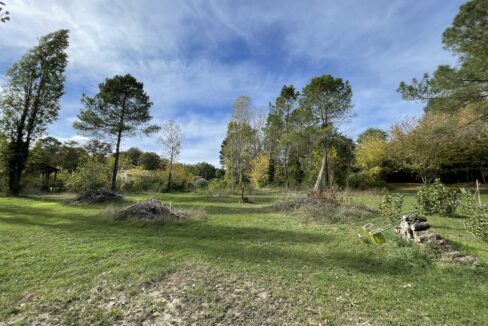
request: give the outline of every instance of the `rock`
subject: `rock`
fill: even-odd
[[[163,205],[161,202],[155,199],[150,199],[145,201],[131,205],[120,211],[117,215],[118,219],[141,220],[147,220],[170,221],[176,221],[182,218],[176,211],[173,207]]]
[[[455,257],[454,256],[453,261],[457,263],[468,264],[472,264],[476,262],[477,261],[475,257],[471,256],[461,256],[459,257]]]
[[[108,191],[104,189],[98,189],[96,190],[90,190],[80,193],[72,200],[76,202],[91,203],[97,203],[112,202],[121,200],[123,197],[113,192]]]
[[[427,222],[414,222],[414,223],[410,225],[411,230],[414,231],[418,231],[427,230],[431,227],[430,226]]]
[[[449,252],[445,253],[445,256],[451,258],[455,259],[453,258],[463,257],[462,253],[458,251],[452,251],[454,252]]]
[[[429,241],[435,240],[439,240],[443,238],[438,234],[432,231],[428,231],[428,233],[427,237]]]
[[[428,231],[417,231],[413,232],[413,233],[415,241],[419,243],[422,242],[423,242],[428,239],[429,233]]]

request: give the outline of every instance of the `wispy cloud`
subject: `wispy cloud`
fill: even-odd
[[[68,28],[71,32],[66,89],[60,119],[49,129],[53,135],[67,139],[77,134],[70,126],[81,106],[79,100],[82,93],[95,94],[98,83],[115,74],[131,73],[143,82],[154,103],[153,115],[157,124],[172,118],[180,123],[186,136],[181,159],[187,162],[208,161],[218,165],[218,154],[233,100],[240,95],[250,95],[257,106],[264,107],[275,98],[283,84],[294,83],[300,90],[312,77],[328,73],[348,79],[353,86],[356,118],[341,129],[353,137],[370,125],[386,128],[401,116],[421,112],[420,105],[403,102],[395,91],[399,82],[432,70],[441,62],[453,63],[453,58],[441,48],[441,33],[450,23],[462,1],[407,2],[399,0],[352,1],[276,1],[268,0],[232,1],[204,0],[170,1],[88,0],[84,1],[30,0],[7,1],[12,20],[0,27],[0,68],[2,72],[20,57],[42,35],[61,28]],[[124,146],[135,146],[159,152],[155,137],[143,138],[124,139]]]

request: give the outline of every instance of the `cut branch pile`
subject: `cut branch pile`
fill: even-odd
[[[145,201],[131,205],[120,211],[119,211],[117,215],[118,219],[139,220],[156,220],[165,222],[176,221],[182,219],[178,212],[171,206],[165,206],[159,201],[155,199],[150,199]]]
[[[121,200],[122,196],[104,189],[99,189],[95,190],[90,190],[80,193],[72,200],[76,202],[91,203],[97,203],[112,202]]]
[[[454,262],[461,263],[471,264],[476,262],[476,258],[472,256],[467,256],[457,251],[455,251],[451,244],[450,244],[436,232],[430,230],[430,226],[425,217],[416,215],[417,216],[405,216],[400,225],[395,228],[395,232],[408,240],[431,245],[434,249],[440,253],[443,258],[450,259]]]

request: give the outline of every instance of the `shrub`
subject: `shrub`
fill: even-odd
[[[263,153],[257,156],[251,161],[251,165],[250,182],[252,186],[258,189],[263,187],[267,184],[269,180],[269,176],[268,172],[269,168],[269,154]]]
[[[360,171],[362,172],[357,172],[349,174],[346,180],[348,187],[355,189],[359,189],[364,190],[374,188],[384,188],[388,186],[386,182],[380,179],[376,176]]]
[[[477,207],[473,206],[473,207],[470,211],[467,222],[466,222],[468,230],[476,236],[480,237],[483,241],[488,242],[488,206],[484,205],[485,206]]]
[[[227,186],[227,184],[224,178],[217,178],[209,181],[208,188],[209,190],[214,191],[221,191],[226,190]]]
[[[110,167],[103,163],[91,160],[89,160],[79,165],[77,169],[68,177],[66,182],[66,186],[70,191],[79,192],[88,190],[92,190],[102,188],[107,188],[110,186],[111,176],[111,171]]]
[[[292,214],[304,220],[311,221],[332,223],[345,222],[361,219],[371,216],[372,210],[361,204],[338,203],[340,202],[326,199],[326,201],[316,197],[301,197],[303,198],[298,198],[276,201],[273,205],[274,210],[288,214]]]
[[[419,209],[425,214],[453,215],[455,213],[459,203],[459,198],[458,193],[442,184],[437,178],[433,184],[423,186],[417,193],[416,198]]]
[[[464,189],[466,188],[461,188],[460,190],[461,192],[459,196],[459,201],[458,210],[460,214],[467,217],[471,216],[475,207],[474,197],[471,191]]]
[[[404,196],[401,194],[394,195],[385,195],[382,200],[379,206],[379,210],[382,216],[386,217],[392,222],[397,219],[398,215],[401,215],[404,200]]]
[[[193,185],[194,189],[198,190],[207,189],[209,186],[209,182],[204,178],[197,178],[193,183]]]

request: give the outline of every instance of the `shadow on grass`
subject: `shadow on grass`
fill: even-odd
[[[116,243],[119,248],[135,250],[143,253],[164,251],[165,255],[185,251],[189,251],[194,258],[217,262],[222,259],[228,262],[237,261],[253,266],[270,262],[294,270],[306,265],[316,269],[339,268],[372,275],[383,274],[417,274],[423,269],[400,257],[383,257],[380,250],[375,250],[371,247],[358,247],[351,234],[302,229],[294,230],[278,229],[264,226],[232,226],[219,224],[211,221],[194,222],[185,224],[141,227],[135,227],[123,223],[107,222],[99,218],[100,210],[93,209],[87,216],[86,211],[80,212],[80,207],[29,207],[18,204],[4,205],[0,219],[0,224],[27,227],[37,227],[64,232],[75,233],[80,242],[87,242],[96,247],[106,242]],[[271,207],[257,207],[247,206],[243,208],[213,206],[214,210],[220,210],[222,214],[255,214],[267,212]]]

